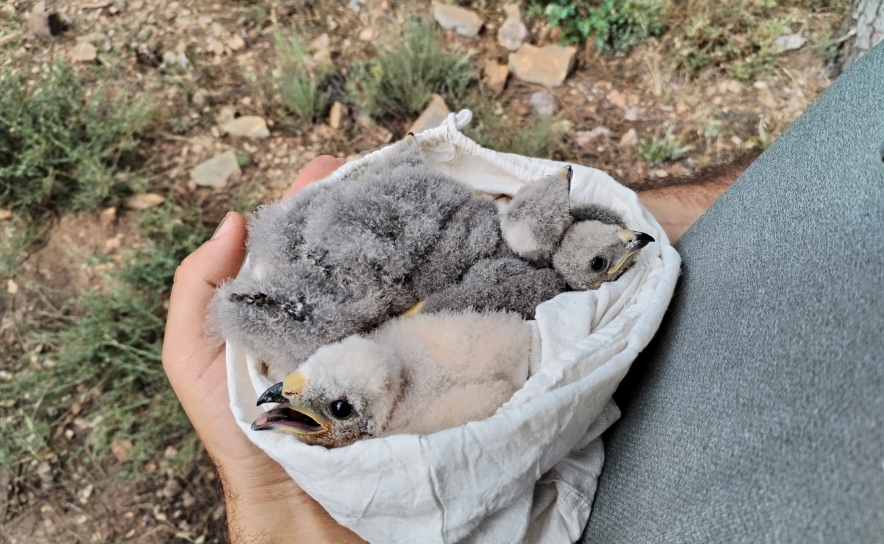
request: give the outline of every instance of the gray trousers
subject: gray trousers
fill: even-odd
[[[882,43],[845,73],[779,138],[678,242],[684,273],[658,335],[640,356],[615,396],[624,416],[605,436],[606,457],[590,521],[581,542],[603,543],[819,542],[884,543],[884,165],[878,150],[884,140],[884,47]]]

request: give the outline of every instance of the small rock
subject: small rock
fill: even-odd
[[[753,88],[761,90],[768,89],[768,84],[764,81],[755,81],[753,84]]]
[[[218,188],[224,187],[232,179],[234,179],[241,175],[241,170],[237,160],[236,153],[231,150],[226,152],[201,163],[194,168],[191,173],[191,180],[197,185]]]
[[[639,113],[639,108],[635,107],[625,107],[624,110],[624,120],[629,121],[637,121]]]
[[[0,221],[6,221],[11,219],[13,215],[11,210],[0,208]]]
[[[236,34],[229,39],[228,44],[229,48],[233,51],[238,51],[245,48],[246,44],[243,38],[240,35]]]
[[[626,107],[627,101],[626,95],[622,92],[616,89],[610,91],[606,96],[607,101],[616,106],[622,108]]]
[[[137,194],[127,198],[123,202],[124,207],[131,210],[147,210],[158,206],[165,202],[165,197],[156,193]]]
[[[323,33],[318,37],[311,42],[308,47],[314,51],[321,51],[328,50],[330,46],[330,39],[328,33]]]
[[[110,208],[106,208],[101,211],[101,215],[99,216],[99,220],[102,226],[106,227],[112,223],[117,220],[117,206],[111,206]]]
[[[504,4],[503,9],[507,15],[506,19],[498,30],[497,36],[499,44],[512,51],[518,50],[522,43],[528,40],[530,36],[527,28],[522,21],[518,4]]]
[[[505,87],[509,72],[509,67],[504,64],[499,64],[493,60],[486,60],[484,64],[484,69],[483,71],[485,84],[496,94],[502,93]]]
[[[374,36],[374,30],[370,27],[368,27],[364,29],[359,33],[359,39],[364,41],[368,41],[372,39]]]
[[[638,145],[638,138],[637,133],[635,129],[629,129],[621,138],[618,145],[621,147],[632,147]]]
[[[88,504],[90,498],[93,492],[94,488],[93,484],[88,484],[87,486],[78,491],[77,496],[78,494],[78,500],[79,504],[84,505]]]
[[[51,37],[56,36],[65,30],[66,26],[60,17],[58,13],[54,12],[46,13],[41,10],[37,11],[36,10],[28,15],[27,24],[29,30],[33,35],[41,37]]]
[[[661,179],[664,178],[669,177],[669,173],[667,170],[660,168],[652,170],[651,170],[650,174],[652,178],[657,178]]]
[[[94,32],[89,34],[77,37],[76,40],[77,43],[87,42],[92,44],[101,43],[107,41],[107,37],[104,33],[98,32]]]
[[[544,90],[533,93],[531,97],[530,102],[536,113],[540,116],[552,116],[556,109],[556,98],[548,91]]]
[[[689,109],[689,107],[685,102],[681,101],[680,101],[676,103],[675,110],[677,114],[682,114],[686,113]]]
[[[174,498],[181,494],[184,489],[180,482],[174,477],[170,477],[167,481],[162,491],[162,495],[168,499]]]
[[[739,94],[743,91],[743,87],[738,80],[729,80],[726,85],[726,90],[733,94]]]
[[[181,498],[183,507],[188,509],[194,506],[197,502],[194,496],[187,491],[183,491]]]
[[[208,50],[217,56],[223,55],[224,51],[224,46],[221,41],[216,39],[209,45]]]
[[[39,464],[36,471],[38,476],[40,480],[43,484],[48,484],[52,483],[53,479],[53,471],[51,466],[46,462],[44,462]]]
[[[97,48],[89,42],[80,42],[70,51],[69,55],[72,61],[79,62],[90,62],[95,60],[97,56]]]
[[[216,122],[220,127],[234,120],[236,115],[236,108],[229,106],[224,106],[220,108],[220,109],[216,117]]]
[[[114,438],[111,445],[111,453],[121,465],[122,464],[128,461],[130,453],[133,447],[133,443],[129,440]]]
[[[517,77],[527,82],[540,84],[549,87],[554,87],[562,84],[570,71],[573,67],[576,48],[572,46],[564,47],[556,45],[550,45],[542,47],[536,47],[530,44],[523,43],[517,52],[509,54],[509,67]]]
[[[782,48],[787,51],[792,50],[796,50],[802,47],[806,41],[800,33],[793,34],[785,34],[780,36],[774,40],[774,44]]]
[[[443,97],[434,93],[429,103],[416,121],[409,127],[409,132],[419,133],[425,130],[438,127],[447,117],[451,113]]]
[[[588,131],[577,132],[575,136],[576,143],[581,146],[585,146],[594,140],[600,137],[609,135],[612,131],[604,126],[600,126]]]
[[[222,132],[225,132],[233,136],[239,136],[253,138],[266,138],[270,136],[269,130],[264,119],[259,116],[243,116],[224,123],[220,128]]]
[[[358,13],[360,10],[360,4],[359,0],[350,0],[349,5],[349,6],[354,13]]]
[[[16,282],[11,279],[7,279],[7,292],[10,294],[16,294],[18,291],[18,286]]]
[[[484,23],[483,19],[475,12],[471,10],[453,5],[441,4],[435,4],[433,14],[436,21],[446,30],[453,30],[460,35],[471,38],[476,37]]]
[[[202,89],[198,89],[194,94],[192,98],[193,104],[200,107],[205,105],[209,94],[206,90]]]
[[[329,119],[328,123],[331,128],[336,129],[340,129],[341,127],[342,119],[346,112],[346,107],[340,101],[335,101],[330,109],[329,115]]]

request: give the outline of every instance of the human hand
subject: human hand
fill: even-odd
[[[207,339],[204,330],[207,308],[217,285],[237,274],[245,257],[246,222],[240,214],[230,211],[211,238],[183,261],[176,272],[169,308],[162,357],[165,372],[187,415],[218,469],[224,489],[231,543],[244,542],[363,542],[357,535],[337,524],[320,505],[299,488],[280,466],[249,441],[236,423],[230,410],[224,347]],[[327,177],[342,164],[339,160],[329,156],[319,156],[306,166],[286,193],[287,198],[312,182]]]

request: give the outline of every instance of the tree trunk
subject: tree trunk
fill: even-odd
[[[884,36],[884,0],[854,0],[853,6],[849,14],[843,22],[840,35],[845,37],[843,60],[840,70],[845,71],[860,57],[881,41]]]

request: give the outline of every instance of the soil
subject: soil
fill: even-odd
[[[23,24],[8,32],[0,52],[0,67],[28,73],[73,50],[78,38],[100,32],[97,63],[116,65],[120,81],[152,97],[172,121],[141,147],[154,160],[150,167],[165,191],[180,201],[201,205],[209,221],[218,221],[229,208],[252,209],[256,203],[278,198],[303,166],[322,153],[351,159],[403,135],[413,120],[388,119],[366,129],[350,113],[337,130],[324,121],[312,126],[297,125],[279,118],[276,100],[265,83],[251,83],[249,73],[264,81],[273,68],[272,24],[296,27],[308,42],[328,32],[331,58],[343,76],[351,60],[368,57],[377,41],[395,35],[410,16],[432,17],[429,2],[362,0],[358,14],[345,2],[290,0],[212,2],[208,0],[123,0],[74,3],[46,0],[46,10],[59,12],[70,28],[52,39],[30,36],[24,21],[37,2],[13,0],[2,6]],[[555,158],[606,170],[627,186],[650,191],[667,203],[662,187],[684,184],[705,167],[730,162],[753,153],[779,136],[830,83],[833,76],[810,46],[780,55],[778,66],[750,81],[736,81],[720,70],[708,69],[692,80],[670,70],[659,43],[651,41],[622,56],[600,56],[593,47],[579,49],[576,68],[563,85],[553,89],[561,115],[571,123]],[[212,465],[205,458],[186,474],[164,473],[160,453],[155,476],[135,484],[120,474],[118,467],[86,467],[76,459],[54,459],[44,467],[37,462],[0,474],[0,543],[106,542],[222,542],[224,507]],[[38,251],[33,252],[18,271],[19,294],[4,293],[4,327],[21,318],[21,312],[56,307],[77,289],[102,289],[101,273],[120,261],[120,249],[140,243],[134,233],[134,212],[101,210],[60,218]],[[474,40],[447,32],[445,46],[473,53],[477,67],[490,58],[505,64],[508,52],[496,42],[496,28],[505,20],[500,1],[474,2],[487,22],[484,31]],[[196,186],[189,179],[193,166],[230,148],[249,158],[240,179],[221,190]],[[639,159],[634,146],[620,141],[632,129],[640,140],[665,134],[668,127],[690,148],[686,158],[651,168]],[[497,115],[508,115],[517,129],[531,116],[530,95],[542,88],[510,77],[506,90],[495,99]],[[231,115],[261,115],[267,120],[272,136],[263,140],[219,135],[215,120]],[[711,198],[707,195],[689,217],[672,220],[675,230],[694,220]],[[549,43],[550,32],[539,23],[531,25],[537,43]],[[585,142],[578,133],[605,126],[610,133]],[[162,61],[171,54],[185,53],[189,67]],[[243,38],[245,46],[235,51],[230,48],[234,34]],[[92,257],[97,251],[111,256],[97,263]],[[709,130],[710,120],[721,122],[721,131]],[[796,20],[808,20],[808,13],[796,12]],[[90,64],[78,64],[79,70],[90,70]]]

